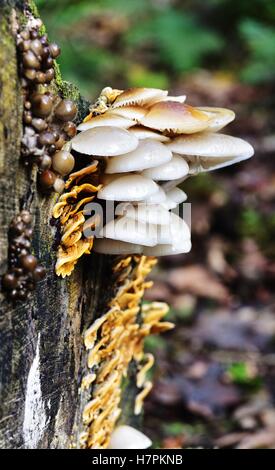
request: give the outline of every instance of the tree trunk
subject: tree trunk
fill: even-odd
[[[22,134],[22,98],[17,66],[14,24],[23,20],[23,8],[26,2],[8,0],[0,2],[0,144],[0,176],[1,194],[0,205],[1,275],[7,269],[8,227],[13,217],[22,209],[27,209],[32,213],[34,222],[33,252],[47,269],[46,278],[38,283],[30,300],[12,305],[1,292],[0,342],[0,448],[68,448],[72,445],[79,447],[78,436],[82,426],[82,410],[89,397],[79,393],[79,387],[86,365],[86,353],[83,347],[82,331],[98,316],[104,312],[112,291],[111,264],[108,257],[92,255],[80,261],[72,276],[63,281],[54,274],[55,255],[54,242],[55,232],[50,224],[52,208],[57,199],[56,195],[42,197],[36,190],[36,170],[27,171],[20,162],[20,142]],[[125,399],[132,401],[134,386],[129,379]],[[87,105],[78,95],[78,103],[83,117],[87,112]],[[62,91],[69,96],[77,96],[76,90],[63,85]],[[125,415],[123,420],[128,421],[131,407],[124,402]]]

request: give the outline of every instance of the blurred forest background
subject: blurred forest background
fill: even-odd
[[[193,249],[189,255],[162,259],[154,274],[155,286],[148,294],[148,299],[166,301],[171,305],[170,318],[176,322],[176,329],[165,336],[150,339],[146,347],[156,355],[155,385],[145,409],[145,428],[157,447],[184,447],[275,448],[275,293],[275,176],[274,172],[275,136],[274,124],[275,58],[275,1],[268,0],[36,0],[51,38],[62,46],[62,54],[59,61],[64,78],[75,83],[87,98],[94,100],[102,88],[109,85],[118,88],[133,86],[161,87],[170,90],[171,94],[187,94],[189,104],[229,107],[237,113],[237,119],[225,131],[246,138],[254,145],[256,152],[254,159],[231,168],[202,175],[185,183],[184,188],[192,204],[192,223]]]

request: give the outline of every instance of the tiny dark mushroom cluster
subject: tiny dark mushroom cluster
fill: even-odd
[[[2,288],[7,294],[8,298],[13,301],[20,300],[25,300],[34,289],[37,282],[45,277],[46,272],[45,268],[38,264],[37,258],[30,253],[31,247],[32,230],[31,225],[32,219],[31,214],[26,210],[22,210],[12,221],[9,228],[9,247],[8,262],[9,266],[8,271],[2,276]]]
[[[76,127],[73,121],[77,114],[76,104],[71,99],[62,99],[50,91],[50,85],[55,76],[54,61],[60,53],[58,45],[54,43],[49,43],[47,35],[39,33],[39,21],[35,27],[26,28],[17,35],[17,43],[19,58],[19,68],[22,79],[24,102],[24,112],[23,116],[24,126],[21,154],[25,165],[30,166],[37,163],[39,170],[38,184],[41,191],[46,192],[52,189],[60,193],[64,190],[64,182],[63,177],[71,172],[74,167],[74,158],[69,152],[63,151],[64,144],[76,134]]]

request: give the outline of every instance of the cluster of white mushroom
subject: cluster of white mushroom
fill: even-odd
[[[190,228],[184,220],[171,211],[187,199],[186,194],[177,186],[189,176],[227,166],[253,156],[253,149],[250,144],[241,139],[218,133],[225,126],[235,118],[234,112],[223,108],[195,107],[184,104],[185,96],[169,97],[167,91],[155,89],[140,88],[126,90],[121,92],[109,89],[103,90],[101,97],[105,98],[106,105],[103,114],[92,116],[78,127],[79,133],[72,141],[72,148],[78,152],[98,159],[103,158],[106,164],[102,179],[103,187],[98,193],[98,199],[119,202],[116,212],[116,218],[107,222],[100,232],[94,246],[95,251],[107,254],[125,254],[134,253],[157,256],[189,252],[191,246]]]

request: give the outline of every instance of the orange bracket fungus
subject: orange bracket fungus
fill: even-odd
[[[136,379],[137,393],[134,410],[137,415],[141,412],[143,400],[151,389],[152,385],[150,381],[146,379],[146,374],[154,362],[152,356],[143,352],[144,337],[174,328],[172,323],[161,321],[168,311],[168,306],[163,303],[146,304],[141,308],[141,300],[145,290],[151,287],[152,283],[145,280],[156,262],[155,258],[143,256],[126,256],[114,263],[113,270],[116,281],[116,293],[108,306],[109,310],[95,321],[86,331],[84,335],[84,343],[87,350],[87,365],[89,372],[82,380],[82,389],[89,389],[91,393],[91,399],[83,409],[83,425],[85,430],[81,436],[81,446],[91,448],[103,448],[121,445],[114,438],[113,432],[121,412],[120,403],[122,395],[122,379],[127,376],[129,365],[134,363],[137,371]]]

